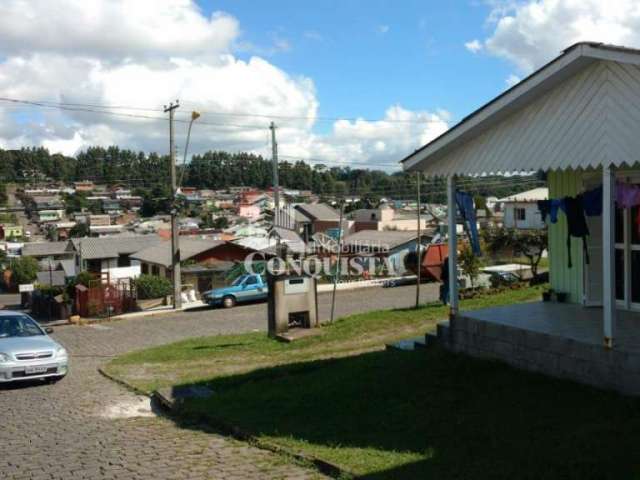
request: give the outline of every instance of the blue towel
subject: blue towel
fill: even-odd
[[[480,256],[481,252],[478,232],[477,227],[476,213],[473,198],[470,194],[460,191],[456,191],[456,202],[460,213],[464,220],[469,225],[467,226],[472,250],[475,255]]]

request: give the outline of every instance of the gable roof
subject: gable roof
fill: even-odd
[[[143,262],[160,265],[166,267],[170,267],[172,263],[171,258],[171,242],[164,241],[155,245],[139,251],[132,255],[131,258],[139,260]],[[189,260],[190,258],[225,244],[228,242],[217,240],[208,240],[180,238],[180,255],[181,261]]]
[[[599,165],[605,162],[619,164],[632,157],[632,165],[637,159],[632,155],[618,155],[614,158],[605,158],[596,144],[587,155],[559,158],[554,163],[542,155],[524,158],[520,153],[524,147],[520,144],[507,146],[515,140],[523,141],[530,134],[529,141],[540,147],[545,146],[542,133],[526,131],[537,113],[542,127],[551,128],[541,115],[554,113],[559,125],[574,127],[575,136],[584,135],[590,120],[598,128],[597,119],[589,118],[580,125],[575,121],[587,119],[585,110],[592,102],[594,112],[600,111],[597,103],[592,100],[611,91],[619,95],[622,89],[626,89],[623,93],[633,96],[633,103],[640,106],[640,95],[634,87],[640,78],[640,50],[592,42],[581,42],[568,48],[559,56],[517,84],[466,117],[443,134],[401,160],[404,170],[422,171],[432,175],[471,174],[494,173],[544,169],[578,168]],[[590,67],[594,67],[589,78],[578,81],[564,92],[558,92],[556,99],[529,112],[530,118],[522,120],[520,127],[510,132],[503,132],[502,155],[497,157],[493,154],[498,151],[498,147],[489,153],[487,146],[481,153],[475,150],[474,140],[478,140],[477,144],[485,144],[498,135],[492,128],[508,120],[512,123],[512,116],[542,97],[551,95],[561,85]],[[573,116],[567,114],[562,120],[559,104],[567,100],[567,95],[574,93],[581,88],[580,96],[572,95],[577,105]],[[569,142],[566,135],[550,145],[558,150]],[[593,82],[597,80],[608,83],[609,90],[602,93]],[[602,128],[618,129],[626,123],[622,120],[612,125],[603,125]],[[600,132],[586,132],[586,139],[592,133],[598,138],[591,138],[596,143],[602,136]],[[608,63],[598,71],[597,64]],[[631,147],[626,149],[633,153],[639,149]],[[579,138],[574,138],[579,147]],[[608,69],[619,70],[612,73]],[[622,131],[628,137],[628,131]],[[556,112],[552,112],[555,104]]]
[[[417,240],[417,231],[399,231],[391,230],[387,231],[369,230],[362,230],[344,238],[342,245],[352,250],[366,249],[373,251],[389,251],[399,246]],[[432,236],[424,231],[421,235],[422,238]]]
[[[88,237],[71,239],[74,248],[77,253],[82,255],[83,260],[103,259],[116,258],[122,255],[130,255],[143,249],[156,244],[162,241],[158,235],[133,235],[132,236],[100,238]]]
[[[270,237],[274,236],[279,238],[283,244],[287,245],[287,248],[294,252],[298,253],[302,253],[306,250],[306,245],[303,239],[296,231],[289,229],[281,227],[274,227],[270,233]]]
[[[517,203],[535,202],[539,200],[544,200],[548,199],[548,187],[540,187],[519,193],[497,200],[499,202],[519,202]]]
[[[27,256],[49,256],[66,254],[73,253],[68,250],[68,241],[60,241],[58,242],[47,242],[29,243],[25,243],[22,249],[22,255]]]
[[[316,204],[299,204],[295,205],[295,209],[301,212],[306,217],[315,221],[339,221],[339,212],[328,205],[323,203],[318,203]]]

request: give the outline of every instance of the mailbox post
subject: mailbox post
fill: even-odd
[[[316,279],[309,276],[287,275],[268,275],[267,279],[269,286],[268,309],[268,330],[269,336],[274,337],[287,333],[290,328],[314,328],[319,326],[319,319],[318,315]]]

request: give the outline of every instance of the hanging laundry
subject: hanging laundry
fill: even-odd
[[[620,208],[629,208],[640,205],[640,186],[636,185],[628,184],[621,182],[616,182],[616,202]]]
[[[602,216],[603,200],[603,190],[602,185],[598,187],[587,191],[582,194],[584,211],[586,216]]]
[[[564,204],[562,199],[554,199],[550,200],[543,200],[537,201],[537,205],[542,217],[542,221],[546,223],[546,217],[549,216],[550,222],[553,224],[557,223],[557,217],[559,209],[562,209],[564,212]]]
[[[586,221],[582,194],[575,197],[564,197],[565,212],[567,220],[568,233],[567,236],[568,263],[568,267],[572,269],[571,250],[571,237],[582,238],[586,264],[590,263],[586,239],[589,234],[589,230]]]
[[[468,230],[472,250],[475,255],[480,256],[481,252],[478,232],[477,227],[476,213],[473,198],[470,194],[460,191],[456,191],[456,202],[460,213],[466,223],[468,223]]]

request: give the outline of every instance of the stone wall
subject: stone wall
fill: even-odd
[[[438,329],[438,338],[445,347],[455,352],[463,353],[476,357],[500,360],[515,367],[560,378],[568,379],[597,387],[615,390],[625,394],[640,395],[640,353],[623,351],[616,349],[606,349],[602,346],[577,341],[570,338],[542,333],[471,318],[459,315],[447,325],[440,325]]]

